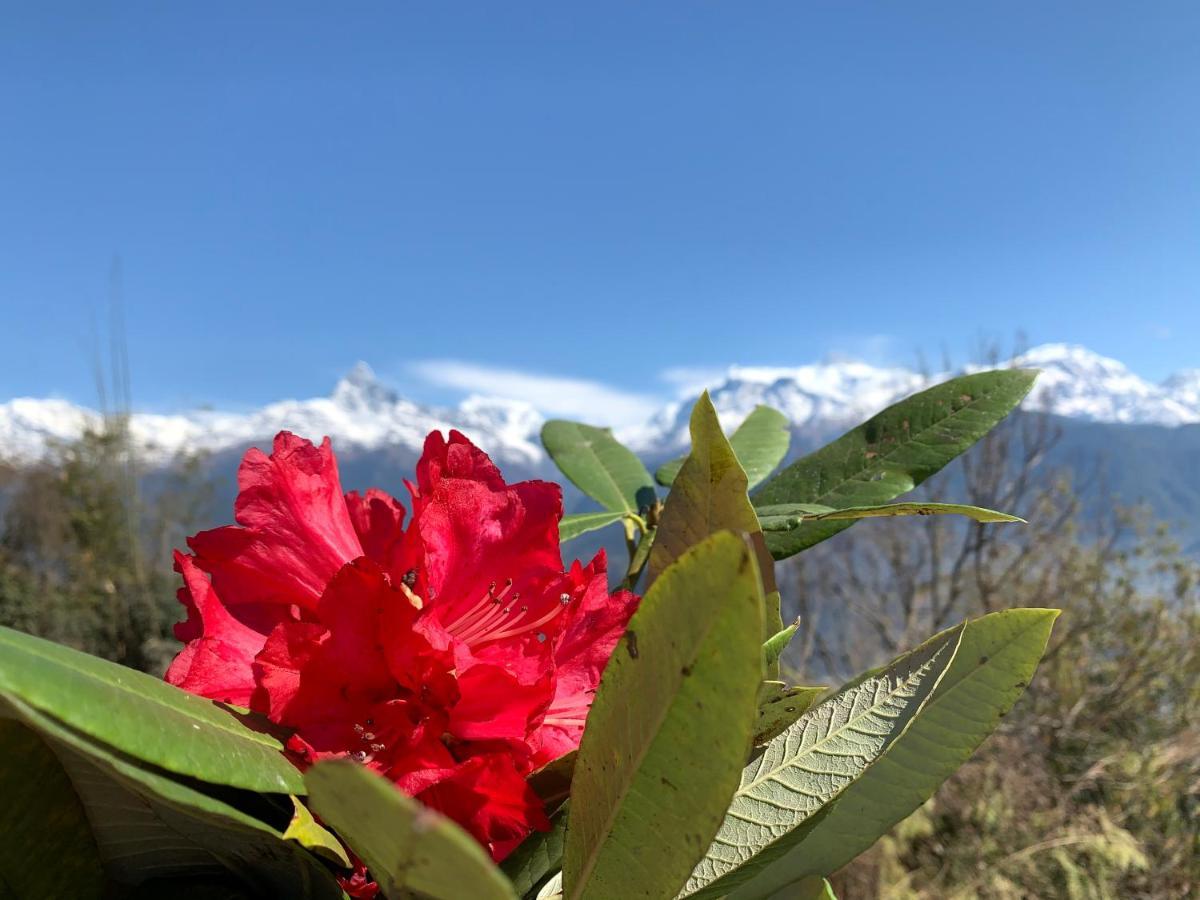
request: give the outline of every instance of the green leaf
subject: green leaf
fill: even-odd
[[[519,845],[501,864],[502,869],[512,882],[518,895],[524,897],[537,891],[557,872],[561,870],[567,823],[567,810],[563,809],[551,819],[551,830],[547,832],[534,832]]]
[[[923,482],[977,441],[1016,407],[1032,386],[1037,372],[1016,369],[978,373],[953,379],[900,401],[825,447],[791,464],[766,482],[755,495],[755,505],[818,504],[836,509],[877,505],[888,502]],[[853,520],[815,521],[785,532],[771,532],[766,539],[775,559],[787,558],[849,527]]]
[[[774,589],[774,563],[766,547],[764,535],[760,532],[750,537],[756,551],[756,556],[764,578],[764,626],[769,630],[779,623],[782,627],[782,600],[780,592]],[[770,679],[779,678],[780,672],[779,657],[769,660],[764,657],[765,667],[765,676]]]
[[[346,841],[354,852],[364,860],[386,896],[396,898],[417,894],[441,900],[512,900],[516,897],[511,885],[481,846],[455,823],[403,794],[391,783],[356,763],[339,760],[318,763],[305,774],[313,809]]]
[[[756,507],[763,532],[792,531],[805,522],[811,522],[906,516],[951,515],[962,515],[981,523],[1025,523],[1024,519],[1008,514],[970,505],[938,502],[900,502],[887,504],[834,509],[813,504],[782,504]]]
[[[563,516],[559,524],[559,532],[560,542],[564,543],[586,533],[600,529],[621,520],[626,515],[622,512],[612,512],[606,511]]]
[[[626,573],[626,577],[622,584],[623,588],[631,591],[635,590],[647,563],[657,535],[657,526],[650,526],[641,536],[631,557]],[[627,531],[627,535],[631,532]]]
[[[756,746],[764,744],[783,732],[812,707],[827,690],[824,686],[808,687],[801,686],[789,687],[784,681],[766,680],[760,686],[758,697],[758,717],[753,742]]]
[[[790,444],[790,433],[788,420],[783,414],[767,406],[758,405],[729,438],[730,443],[747,476],[751,488],[763,481],[779,464],[786,455]],[[656,480],[663,486],[671,486],[686,458],[682,456],[661,465],[655,473]]]
[[[754,553],[740,537],[719,532],[688,551],[652,584],[605,670],[589,715],[576,762],[564,859],[564,885],[570,898],[673,897],[708,845],[735,790],[752,738],[757,690],[762,677],[762,596]]]
[[[548,812],[552,813],[563,805],[570,793],[570,789],[577,757],[577,750],[572,750],[531,773],[527,778],[529,784],[543,801]]]
[[[685,895],[697,898],[722,896],[795,845],[801,835],[796,828],[823,808],[849,786],[903,733],[935,688],[953,658],[962,632],[961,627],[894,661],[879,674],[858,680],[810,710],[785,732],[774,739],[743,772],[741,785],[710,848],[687,881]]]
[[[14,697],[91,737],[139,759],[175,773],[192,776],[205,781],[264,792],[304,793],[302,777],[283,755],[278,739],[246,726],[241,719],[250,719],[146,674],[0,626],[0,695]]]
[[[0,896],[40,898],[69,897],[85,900],[104,897],[105,878],[102,863],[85,812],[71,782],[50,747],[31,729],[14,720],[0,720],[0,798],[0,836]]]
[[[0,718],[13,718],[37,732],[54,749],[87,814],[97,848],[110,879],[131,886],[162,876],[233,878],[256,896],[296,897],[300,900],[337,900],[343,894],[329,873],[308,853],[269,826],[228,803],[138,764],[14,698],[0,698]]]
[[[656,496],[653,479],[637,456],[615,439],[610,430],[562,420],[552,420],[545,423],[541,433],[542,441],[548,453],[562,472],[583,492],[597,501],[609,511],[635,514],[655,502]]]
[[[771,636],[763,645],[764,664],[769,667],[777,663],[799,628],[800,622],[798,619],[792,623]]]
[[[346,869],[351,868],[351,862],[340,841],[330,832],[319,824],[305,805],[297,797],[291,796],[294,807],[293,816],[282,836],[286,840],[293,840],[310,851]]]
[[[692,449],[677,477],[664,505],[648,564],[647,583],[652,585],[661,572],[691,547],[710,535],[723,531],[754,534],[759,532],[758,518],[748,496],[746,476],[722,430],[711,400],[705,390],[693,406],[690,424]],[[784,627],[776,609],[765,608],[763,639],[770,638]]]
[[[832,889],[832,885],[825,879],[817,877],[804,879],[795,885],[793,891],[789,891],[787,900],[838,900]]]
[[[863,777],[850,786],[821,820],[806,826],[795,849],[730,895],[737,900],[754,900],[767,897],[805,877],[834,872],[871,846],[878,838],[924,803],[970,756],[1012,706],[1030,680],[1043,653],[1058,611],[1042,609],[1014,609],[991,614],[967,623],[954,659],[934,694],[908,730]]]

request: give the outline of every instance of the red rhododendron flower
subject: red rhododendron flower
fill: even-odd
[[[184,585],[178,594],[189,615],[175,633],[186,645],[167,671],[167,681],[202,696],[252,708],[294,732],[287,746],[299,766],[326,758],[348,757],[388,777],[403,791],[456,820],[500,859],[533,830],[549,827],[541,801],[525,781],[531,771],[576,748],[601,673],[638,600],[627,591],[609,595],[604,555],[564,570],[557,538],[563,503],[558,485],[536,481],[507,485],[489,458],[454,430],[448,440],[436,432],[428,437],[410,490],[412,515],[407,525],[402,504],[381,491],[343,494],[329,439],[318,447],[285,431],[276,437],[271,456],[251,449],[240,466],[235,525],[202,532],[188,541],[192,554],[175,554]]]

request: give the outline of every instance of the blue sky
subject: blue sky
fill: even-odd
[[[415,396],[439,399],[525,377],[552,375],[635,394],[671,394],[664,371],[741,364],[790,365],[837,353],[908,364],[916,353],[967,355],[980,338],[1081,342],[1153,378],[1200,363],[1200,5],[1193,2],[1093,3],[608,3],[604,4],[4,3],[0,51],[0,397],[53,394],[93,403],[91,321],[104,320],[113,258],[119,257],[135,402],[144,408],[254,404],[279,397],[321,395],[359,358]]]

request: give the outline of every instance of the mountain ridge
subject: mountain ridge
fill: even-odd
[[[534,469],[546,461],[537,434],[545,417],[529,402],[475,394],[451,408],[425,404],[408,399],[377,377],[367,363],[358,363],[326,397],[277,401],[244,413],[203,410],[174,413],[132,413],[129,423],[136,442],[152,460],[165,462],[180,452],[224,452],[267,441],[279,430],[291,430],[316,440],[329,434],[340,448],[361,451],[396,448],[418,452],[428,431],[459,428],[500,461]],[[901,398],[962,371],[979,371],[986,366],[969,366],[958,372],[929,376],[904,368],[843,361],[779,368],[734,366],[709,391],[724,428],[732,429],[759,403],[773,406],[788,416],[794,430],[817,439],[849,427]],[[1200,368],[1177,372],[1158,385],[1141,378],[1119,362],[1072,344],[1044,344],[1001,364],[1037,368],[1043,370],[1025,408],[1051,412],[1069,419],[1111,424],[1179,426],[1200,423]],[[98,412],[58,399],[16,398],[0,405],[0,460],[19,463],[37,460],[58,443],[69,441],[100,421]],[[686,448],[692,398],[669,403],[644,424],[617,429],[618,435],[641,454],[663,456]]]

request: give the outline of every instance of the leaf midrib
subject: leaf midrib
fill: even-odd
[[[590,453],[599,469],[612,486],[620,500],[623,511],[633,513],[638,512],[629,503],[623,491],[597,452],[591,438],[585,435],[576,427],[576,433],[583,441],[582,445]]]
[[[945,677],[950,674],[950,667],[954,664],[952,659],[942,677],[942,683],[936,686],[932,695],[926,699],[921,711],[921,716],[927,716],[936,706],[970,680],[978,673],[989,667],[995,666],[1010,654],[1014,646],[1029,632],[1041,626],[1042,621],[1039,617],[1030,620],[1025,626],[1015,631],[1001,648],[989,654],[987,661],[975,664],[969,671],[953,683],[945,684]],[[876,758],[875,763],[885,759],[890,751],[902,741],[908,729],[904,733],[896,737],[892,745]],[[711,889],[712,885],[720,882],[720,878],[714,880],[703,886],[700,890]],[[845,790],[852,790],[856,784],[852,783]],[[721,878],[727,878],[731,874],[727,872]],[[915,724],[917,720],[915,717],[909,725]],[[962,642],[955,652],[957,657]],[[984,738],[990,729],[984,729]]]
[[[895,447],[880,454],[875,458],[864,461],[858,470],[842,479],[838,484],[821,494],[815,500],[803,502],[817,502],[830,497],[846,484],[852,481],[863,481],[866,474],[883,466],[894,454],[902,451],[912,444],[918,442],[925,433],[953,419],[960,414],[971,409],[977,404],[989,399],[995,391],[984,390],[963,406],[950,410],[948,414],[932,422],[920,431],[911,433],[907,441],[899,444]]]
[[[787,762],[773,768],[750,783],[739,789],[735,795],[735,801],[739,796],[748,795],[753,788],[767,780],[776,773],[786,770],[801,756],[808,755],[816,751],[819,747],[867,716],[882,703],[876,702],[867,706],[862,713],[852,718],[835,730],[830,731],[826,735],[807,747],[802,749]],[[939,652],[883,696],[885,701],[894,697],[914,680],[918,680],[925,675],[946,648],[944,646]]]
[[[943,690],[936,689],[933,695],[926,701],[923,712],[927,712],[953,693],[965,683],[987,668],[995,666],[1012,648],[1021,638],[1040,624],[1040,619],[1035,619],[1019,630],[1014,632],[1003,648],[989,655],[985,662],[976,663],[961,677],[953,683],[945,686]]]

